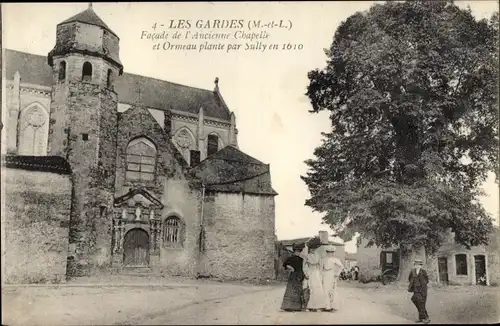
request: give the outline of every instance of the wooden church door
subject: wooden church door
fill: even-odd
[[[124,239],[124,266],[139,266],[143,267],[149,265],[149,236],[147,232],[143,230],[138,228],[134,228],[127,232]]]

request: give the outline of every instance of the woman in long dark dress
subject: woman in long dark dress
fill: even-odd
[[[283,299],[282,304],[280,308],[286,311],[301,311],[303,307],[303,288],[302,283],[304,279],[303,266],[303,259],[299,256],[304,246],[293,244],[293,248],[294,254],[290,257],[282,264],[285,269],[291,269],[285,293]]]

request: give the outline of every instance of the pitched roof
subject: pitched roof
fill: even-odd
[[[104,22],[101,18],[97,16],[93,9],[89,6],[90,7],[76,15],[71,17],[60,23],[57,25],[60,25],[73,22],[79,22],[93,25],[101,27],[109,31],[116,36],[117,36]]]
[[[250,156],[244,153],[234,146],[229,145],[207,158],[194,168],[195,173],[197,177],[203,180],[209,190],[224,192],[238,192],[267,195],[278,195],[271,185],[269,165],[265,164]]]
[[[4,50],[5,62],[6,80],[13,80],[15,72],[19,71],[21,78],[21,82],[44,86],[52,86],[53,82],[52,69],[48,64],[45,56],[36,55],[28,53],[7,49]]]
[[[71,174],[71,168],[68,162],[64,158],[57,156],[28,156],[10,155],[6,155],[3,164],[9,168],[29,170],[35,171],[46,172],[51,172],[61,174]]]
[[[236,146],[229,145],[218,151],[214,154],[205,160],[216,160],[216,159],[234,162],[238,162],[248,164],[252,164],[264,166],[268,166],[267,165],[240,150]]]
[[[304,243],[314,237],[308,237],[306,238],[300,238],[288,240],[280,240],[281,243],[285,246],[290,246],[294,244],[292,243]],[[332,241],[329,241],[329,244],[337,246],[344,246],[344,244]]]
[[[201,89],[143,76],[127,73],[122,74],[124,75],[115,77],[115,90],[118,95],[118,99],[119,103],[133,104],[155,109],[164,110],[170,109],[194,114],[198,114],[200,107],[203,107],[205,116],[230,121],[230,112],[217,93],[211,90]],[[17,69],[20,73],[22,82],[51,87],[53,83],[52,69],[47,62],[47,57],[8,49],[5,49],[5,56],[6,78],[12,80]]]

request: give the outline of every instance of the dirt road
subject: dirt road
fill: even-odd
[[[339,288],[339,295],[345,298],[338,311],[333,313],[321,312],[301,312],[293,313],[280,311],[281,300],[284,292],[284,287],[275,287],[264,290],[256,291],[251,293],[239,295],[228,298],[211,300],[166,312],[156,316],[140,317],[129,322],[136,324],[150,324],[177,325],[186,324],[190,325],[213,324],[231,324],[235,325],[262,324],[369,324],[377,323],[392,324],[406,324],[414,322],[390,313],[387,306],[372,303],[359,289],[347,288]]]
[[[75,283],[59,286],[2,287],[2,325],[130,325],[161,324],[166,325],[265,324],[413,324],[417,312],[405,290],[383,286],[375,288],[362,287],[358,284],[341,283],[337,293],[341,298],[339,310],[333,313],[321,312],[306,312],[292,313],[279,311],[285,284],[261,285],[239,284],[177,279],[115,278],[110,279],[80,280],[80,284]],[[454,323],[488,322],[498,319],[498,310],[493,307],[499,300],[496,288],[465,288],[431,289],[429,295],[428,310],[434,323]]]
[[[117,325],[146,324],[206,324],[337,324],[360,323],[410,323],[407,319],[392,314],[387,305],[374,303],[360,288],[339,288],[339,295],[344,298],[339,310],[335,313],[317,312],[305,312],[295,313],[281,312],[279,308],[284,291],[284,284],[262,286],[243,284],[229,284],[202,282],[192,282],[185,284],[181,282],[171,286],[163,284],[151,285],[143,284],[115,286],[93,284],[92,286],[79,285],[55,287],[18,287],[2,288],[3,325],[80,325],[113,324]]]

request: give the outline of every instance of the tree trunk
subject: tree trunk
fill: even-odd
[[[423,246],[417,248],[413,248],[409,250],[401,247],[399,251],[400,253],[400,263],[397,281],[403,283],[408,281],[409,274],[414,265],[414,259],[421,259],[425,265],[426,261],[425,250]]]

